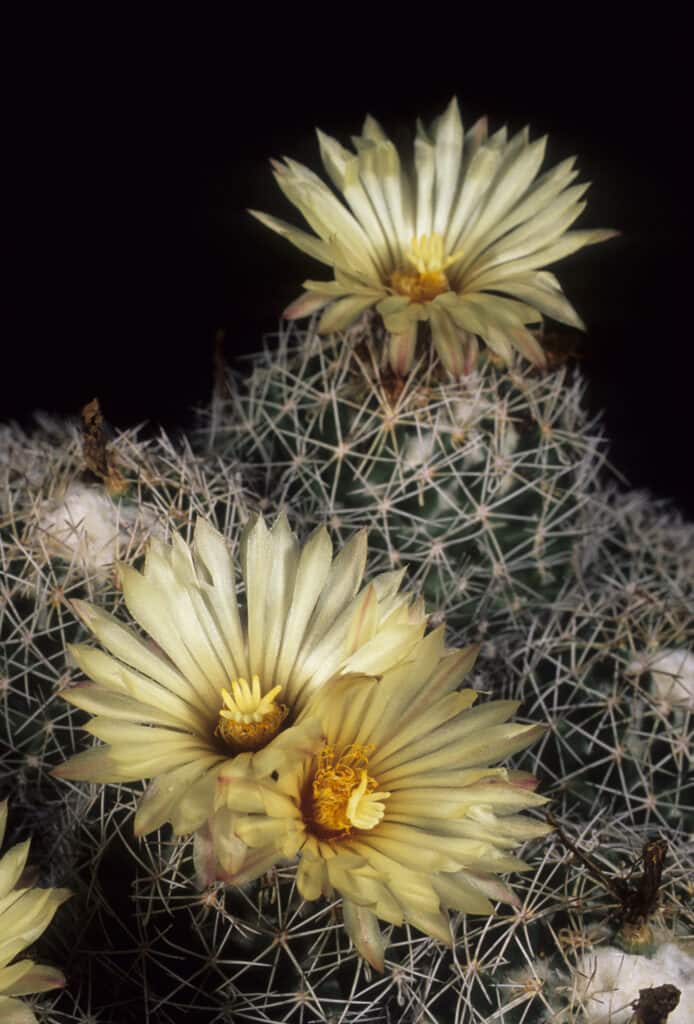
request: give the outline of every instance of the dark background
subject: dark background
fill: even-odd
[[[321,268],[245,214],[249,205],[301,223],[273,182],[267,158],[288,154],[319,170],[315,124],[346,143],[368,110],[403,144],[409,139],[416,114],[432,119],[456,92],[466,124],[488,112],[493,129],[507,121],[513,131],[530,122],[532,136],[551,134],[546,167],[576,152],[582,178],[593,182],[579,227],[618,227],[623,237],[583,251],[553,267],[589,328],[585,365],[593,409],[604,409],[613,461],[634,486],[649,488],[694,515],[691,412],[692,400],[690,237],[686,220],[691,195],[690,124],[684,27],[634,23],[606,25],[601,17],[565,9],[562,22],[509,23],[502,11],[484,27],[468,22],[465,8],[430,7],[409,15],[388,7],[390,22],[375,26],[374,7],[338,20],[337,8],[297,8],[282,22],[272,8],[260,8],[231,24],[194,26],[168,18],[159,25],[55,22],[26,28],[15,56],[5,137],[11,181],[6,207],[12,270],[7,279],[11,320],[6,333],[1,416],[29,425],[34,408],[72,414],[97,394],[110,423],[121,428],[145,420],[176,429],[192,422],[191,408],[208,400],[212,378],[212,342],[216,328],[225,328],[227,359],[258,349],[263,335],[276,329],[278,313]]]

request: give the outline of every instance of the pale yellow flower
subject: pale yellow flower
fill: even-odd
[[[519,842],[548,833],[548,825],[519,816],[518,811],[546,803],[532,791],[534,780],[526,774],[488,766],[534,742],[544,727],[507,723],[518,703],[510,701],[487,701],[473,708],[477,695],[472,689],[456,689],[475,661],[476,648],[445,651],[442,628],[419,641],[411,660],[385,672],[380,680],[352,676],[325,686],[299,717],[297,729],[318,721],[321,730],[311,738],[312,747],[293,765],[273,763],[271,749],[263,766],[269,774],[254,785],[238,786],[239,775],[248,782],[253,769],[242,757],[221,770],[215,831],[220,838],[227,829],[229,849],[217,842],[222,877],[237,885],[258,875],[274,863],[300,856],[296,883],[302,896],[310,900],[337,892],[343,897],[345,924],[358,949],[377,966],[382,965],[382,950],[376,918],[398,925],[407,922],[443,942],[452,942],[446,908],[481,914],[492,913],[490,898],[514,902],[514,894],[493,875],[527,868],[511,851]]]
[[[457,376],[475,365],[479,338],[506,363],[515,348],[536,365],[545,365],[544,351],[526,325],[540,323],[544,314],[583,330],[583,323],[565,297],[556,276],[542,269],[585,246],[615,236],[614,230],[568,230],[584,209],[587,184],[572,185],[578,173],[571,157],[537,178],[544,157],[546,137],[530,143],[527,127],[509,139],[505,127],[488,137],[486,117],[479,120],[465,133],[455,97],[428,133],[419,122],[414,143],[414,175],[403,168],[398,150],[375,119],[367,115],[361,136],[354,138],[354,154],[328,135],[318,132],[322,162],[335,188],[345,197],[343,203],[315,173],[297,161],[273,162],[276,180],[283,193],[300,211],[315,235],[263,213],[251,211],[261,222],[334,271],[334,281],[305,281],[306,290],[284,313],[289,318],[299,318],[327,306],[318,325],[321,333],[345,329],[368,308],[376,307],[390,335],[388,356],[395,373],[406,374],[413,364],[418,321],[428,321],[435,349],[447,370]]]
[[[25,868],[30,846],[30,839],[11,847],[0,859],[0,1020],[8,1024],[35,1024],[37,1018],[28,1006],[14,997],[42,992],[64,986],[66,980],[60,970],[26,959],[11,963],[14,957],[39,938],[51,921],[57,909],[72,894],[66,889],[44,889],[31,886],[22,887],[21,878]],[[3,841],[7,818],[7,801],[0,802],[0,847]]]
[[[269,531],[261,517],[246,529],[241,546],[246,611],[238,608],[233,560],[226,540],[205,521],[198,519],[191,548],[177,535],[169,546],[153,538],[142,573],[128,566],[119,567],[125,602],[130,614],[151,639],[145,640],[112,616],[83,601],[73,602],[79,615],[109,653],[83,644],[69,648],[77,664],[91,680],[63,691],[63,698],[94,715],[84,728],[106,744],[81,752],[53,771],[59,777],[97,782],[124,782],[153,778],[135,816],[135,832],[140,835],[170,820],[178,834],[200,828],[211,809],[218,765],[241,752],[258,755],[268,744],[291,757],[294,743],[305,743],[293,724],[310,696],[336,675],[355,671],[378,674],[408,655],[425,630],[423,604],[398,590],[404,573],[384,573],[362,587],[367,545],[364,531],[355,536],[334,559],[328,532],[319,527],[302,548],[282,514]]]

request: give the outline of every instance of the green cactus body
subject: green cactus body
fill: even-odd
[[[539,745],[521,759],[523,766],[539,772],[564,809],[588,816],[602,811],[614,820],[671,829],[694,827],[694,781],[690,770],[694,743],[694,694],[690,653],[694,647],[694,530],[652,508],[641,495],[606,494],[589,545],[599,547],[599,557],[588,551],[589,568],[557,605],[536,620],[530,633],[507,654],[513,677],[504,693],[523,701],[523,711],[532,721],[545,720],[550,728]]]
[[[216,404],[200,437],[204,446],[240,457],[249,483],[265,505],[291,507],[308,525],[324,521],[346,536],[364,525],[370,529],[370,548],[379,566],[386,568],[405,566],[430,607],[456,631],[468,633],[475,625],[506,626],[522,612],[552,600],[569,569],[576,542],[585,528],[585,512],[602,460],[601,435],[582,410],[582,380],[564,368],[545,376],[519,366],[504,372],[487,362],[479,373],[455,383],[436,379],[430,370],[419,380],[416,369],[405,382],[379,375],[373,366],[368,323],[351,343],[309,334],[284,339],[279,350],[258,358],[251,374],[225,405]]]

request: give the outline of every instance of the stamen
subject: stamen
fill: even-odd
[[[246,679],[242,678],[230,682],[231,693],[222,688],[221,695],[224,706],[219,713],[219,720],[215,733],[231,747],[239,751],[254,751],[262,748],[277,734],[289,710],[287,706],[276,703],[275,699],[281,691],[281,686],[275,686],[262,697],[259,676],[254,674],[250,687]]]
[[[395,293],[408,296],[413,302],[429,302],[450,289],[449,282],[444,271],[462,258],[463,250],[457,250],[444,260],[444,244],[443,237],[435,232],[428,235],[423,235],[412,239],[407,257],[414,270],[395,270],[390,277],[390,284]]]
[[[371,829],[381,821],[385,812],[383,801],[390,796],[390,792],[375,792],[378,783],[367,774],[368,758],[373,751],[373,746],[354,745],[345,748],[339,757],[332,746],[324,746],[317,758],[317,767],[312,784],[310,816],[314,825],[322,832],[331,834],[332,839],[349,834],[354,829]]]

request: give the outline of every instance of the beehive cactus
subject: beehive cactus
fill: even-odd
[[[540,313],[581,326],[544,263],[612,232],[564,233],[582,206],[569,161],[535,181],[544,145],[475,127],[465,135],[454,102],[429,134],[419,129],[417,231],[407,238],[406,218],[379,240],[345,254],[332,221],[350,226],[312,175],[291,161],[277,171],[281,186],[311,218],[319,239],[262,219],[336,268],[336,282],[313,282],[291,316],[327,307],[319,325],[283,332],[207,410],[192,441],[140,440],[135,430],[107,441],[97,404],[85,408],[83,428],[43,418],[33,435],[7,427],[0,435],[1,632],[0,779],[46,880],[75,893],[35,953],[64,971],[66,988],[27,998],[41,1024],[156,1024],[297,1021],[303,1024],[524,1024],[624,1019],[640,998],[639,984],[662,980],[674,1024],[690,1011],[694,799],[691,780],[694,661],[694,531],[647,498],[607,489],[600,477],[606,450],[599,423],[587,414],[581,372],[553,356]],[[355,172],[375,202],[382,188],[402,200],[397,152],[370,118],[354,155],[322,136],[327,168],[348,199],[366,209]],[[210,775],[203,814],[187,815],[200,752]],[[355,257],[378,262],[377,289],[353,274]],[[114,746],[92,754],[83,727]],[[85,645],[88,625],[113,656]],[[331,566],[324,525],[342,552]],[[527,867],[507,882],[497,871]]]
[[[523,641],[513,643],[505,662],[512,674],[506,693],[520,700],[531,720],[544,719],[549,727],[538,748],[525,758],[525,766],[534,771],[538,767],[565,809],[577,803],[588,816],[601,810],[615,820],[658,827],[691,829],[694,822],[694,784],[691,771],[694,738],[688,669],[694,642],[694,529],[652,507],[644,496],[607,493],[588,544],[592,548],[600,537],[598,558],[588,552],[589,566],[555,606],[536,618]]]
[[[0,631],[2,635],[0,754],[1,789],[12,792],[14,815],[33,838],[37,863],[56,885],[69,885],[76,895],[63,912],[61,929],[43,939],[52,961],[63,965],[69,976],[68,989],[56,997],[37,997],[37,1004],[53,1007],[44,1020],[87,1020],[92,1006],[96,1019],[141,1020],[124,1009],[134,990],[140,1007],[142,980],[134,981],[136,929],[129,924],[128,889],[134,866],[125,837],[132,843],[132,815],[140,789],[122,787],[110,796],[83,791],[51,776],[50,770],[85,746],[83,712],[68,708],[58,695],[78,677],[77,666],[66,657],[67,643],[86,640],[87,632],[69,602],[86,598],[109,610],[117,610],[123,601],[114,566],[115,559],[132,562],[140,556],[149,538],[192,529],[198,514],[210,518],[223,529],[238,525],[247,514],[235,465],[194,456],[188,446],[177,447],[165,436],[141,442],[133,431],[118,435],[111,444],[112,456],[128,487],[118,496],[110,496],[102,481],[86,469],[82,433],[77,424],[44,420],[30,436],[12,427],[3,428],[0,453]],[[108,976],[110,994],[96,995]]]
[[[345,539],[357,528],[369,527],[375,563],[384,569],[407,566],[409,577],[438,616],[467,641],[489,629],[507,627],[520,613],[551,601],[569,571],[577,542],[587,528],[587,510],[603,459],[602,432],[584,411],[581,375],[563,367],[544,377],[519,365],[503,371],[487,361],[477,373],[453,384],[430,368],[422,377],[415,371],[402,386],[374,366],[373,322],[365,321],[346,340],[293,331],[258,357],[247,380],[232,380],[232,397],[215,405],[198,438],[204,447],[240,458],[248,484],[268,507],[290,506],[307,524],[326,522]]]

